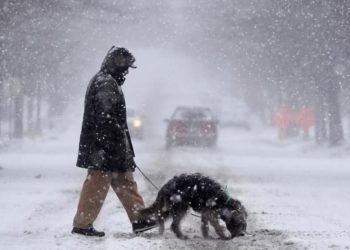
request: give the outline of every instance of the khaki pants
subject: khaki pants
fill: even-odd
[[[126,211],[131,223],[139,218],[138,211],[140,208],[144,208],[144,203],[143,198],[139,195],[136,182],[134,180],[132,172],[120,173],[110,172],[106,172],[95,170],[88,170],[88,174],[82,189],[78,206],[77,212],[74,218],[73,226],[84,229],[91,227],[98,215],[101,209],[108,192],[110,186],[111,186],[121,202]]]

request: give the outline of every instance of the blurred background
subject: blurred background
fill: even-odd
[[[0,238],[4,249],[223,249],[349,249],[350,235],[349,141],[350,129],[350,1],[346,0],[110,0],[89,0],[0,0],[0,197],[7,197],[0,204],[0,214],[4,215],[0,227]],[[178,241],[170,230],[166,230],[165,237],[159,237],[155,231],[137,238],[131,233],[130,224],[120,203],[113,194],[108,196],[95,227],[107,231],[106,241],[78,239],[70,234],[72,220],[86,172],[75,166],[84,107],[85,92],[90,79],[97,73],[107,52],[113,46],[127,47],[136,57],[137,69],[130,69],[123,87],[126,102],[129,126],[138,165],[158,187],[179,173],[200,172],[213,178],[227,187],[232,196],[242,201],[248,212],[248,236],[230,241],[203,240],[200,231],[200,219],[189,215],[184,221],[183,229],[191,237],[189,241]],[[153,202],[157,192],[136,170],[135,178],[147,205]]]
[[[108,49],[113,45],[126,47],[135,55],[138,68],[130,71],[124,89],[128,106],[142,118],[148,135],[156,134],[165,130],[164,119],[170,118],[175,108],[182,105],[209,107],[216,116],[219,126],[238,126],[248,130],[271,129],[277,139],[284,140],[295,138],[314,141],[318,145],[341,145],[348,136],[349,125],[347,121],[350,113],[349,105],[350,97],[350,2],[345,0],[330,1],[298,0],[251,0],[247,1],[233,0],[196,1],[190,0],[165,1],[155,0],[84,1],[78,0],[53,1],[31,0],[25,1],[3,0],[0,4],[1,17],[0,22],[0,146],[14,139],[35,138],[60,127],[67,128],[67,117],[72,116],[81,123],[84,96],[89,79],[97,72]]]

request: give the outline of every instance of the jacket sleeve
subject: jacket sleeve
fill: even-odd
[[[96,137],[98,142],[106,152],[111,156],[117,154],[121,157],[125,157],[126,143],[125,132],[118,122],[117,118],[118,112],[116,109],[116,105],[118,101],[119,95],[118,90],[115,89],[111,80],[104,82],[97,87],[95,97],[95,110]]]

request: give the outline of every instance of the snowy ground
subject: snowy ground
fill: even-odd
[[[229,241],[205,240],[201,236],[199,227],[200,223],[199,218],[187,216],[183,224],[183,229],[192,239],[185,241],[178,240],[168,228],[164,236],[158,236],[156,229],[137,237],[133,235],[127,217],[114,193],[110,192],[98,219],[95,224],[96,228],[106,230],[107,236],[102,239],[92,239],[70,234],[72,220],[85,174],[84,170],[74,167],[77,150],[79,127],[77,126],[56,137],[22,143],[0,151],[0,212],[2,216],[0,227],[0,241],[1,249],[222,249],[350,249],[350,173],[350,164],[349,149],[344,148],[340,150],[316,149],[311,144],[307,145],[294,142],[279,143],[271,133],[251,133],[230,129],[222,129],[217,148],[208,150],[185,147],[165,151],[163,137],[134,142],[139,165],[159,186],[178,172],[201,172],[211,176],[228,185],[231,194],[242,201],[249,212],[249,235]],[[135,176],[147,204],[151,204],[157,192],[136,171]],[[210,235],[215,236],[212,230]]]

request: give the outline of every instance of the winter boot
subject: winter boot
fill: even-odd
[[[141,220],[143,219],[136,221],[133,223],[132,224],[132,228],[134,233],[137,234],[141,233],[154,228],[157,227],[155,220],[147,219],[149,220]]]
[[[102,231],[98,231],[96,230],[92,227],[91,227],[87,229],[83,229],[75,227],[73,227],[72,233],[79,234],[87,236],[91,236],[104,237],[105,235],[106,234]]]

